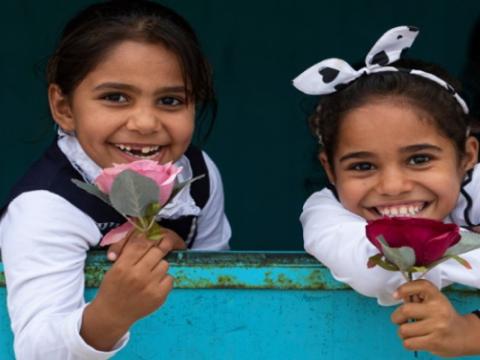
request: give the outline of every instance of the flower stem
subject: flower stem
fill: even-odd
[[[152,216],[152,218],[147,228],[147,232],[151,229],[155,222],[155,216]]]
[[[408,281],[412,281],[413,280],[413,276],[412,272],[408,271],[407,274],[408,274],[407,279],[408,277]],[[412,295],[411,294],[409,298],[410,302],[415,302],[414,296]],[[414,357],[417,358],[418,358],[418,351],[416,350],[414,350]],[[412,323],[416,321],[415,319],[409,319],[408,322],[412,322]]]

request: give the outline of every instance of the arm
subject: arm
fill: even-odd
[[[367,268],[367,262],[369,257],[378,253],[377,249],[367,240],[365,233],[366,220],[346,210],[336,199],[328,188],[314,194],[306,201],[300,219],[303,225],[304,243],[306,251],[315,257],[330,269],[334,278],[349,285],[356,291],[367,296],[376,297],[380,305],[391,305],[399,302],[391,296],[397,288],[406,281],[399,272],[390,272],[379,267]],[[439,280],[439,271],[434,269],[428,273],[428,277],[438,284]]]
[[[224,211],[224,197],[222,181],[219,171],[213,162],[204,151],[203,154],[209,172],[210,184],[210,196],[206,204],[199,215],[197,225],[197,236],[193,245],[193,250],[229,250],[229,242],[231,235],[231,231],[230,226]]]
[[[158,309],[164,302],[173,285],[173,278],[167,274],[169,264],[162,258],[171,251],[174,244],[173,238],[164,238],[160,243],[146,239],[144,235],[133,231],[127,237],[126,243],[121,255],[112,267],[105,275],[95,299],[85,308],[82,325],[80,332],[86,342],[97,349],[105,351],[112,349],[122,336],[136,321],[148,315]]]
[[[469,355],[480,354],[480,319],[474,314],[461,315],[457,313],[447,298],[430,282],[423,280],[418,280],[406,284],[400,287],[397,292],[397,298],[403,299],[405,303],[394,311],[391,317],[393,322],[399,326],[399,335],[402,339],[405,347],[410,350],[425,350],[442,357],[455,357]],[[413,303],[409,302],[410,297],[415,295],[421,301]],[[408,322],[408,319],[415,319],[415,322]]]
[[[9,313],[15,338],[15,352],[18,359],[106,359],[110,357],[127,342],[128,335],[123,336],[111,352],[99,351],[88,345],[80,335],[84,307],[84,263],[89,246],[98,242],[101,235],[93,221],[62,198],[46,191],[35,191],[22,194],[11,203],[0,224],[0,240],[6,276]]]

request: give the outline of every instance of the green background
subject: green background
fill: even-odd
[[[327,57],[339,57],[353,63],[363,59],[371,46],[384,31],[392,27],[405,24],[418,26],[421,32],[409,55],[442,64],[455,75],[463,75],[470,32],[480,11],[480,1],[422,0],[395,1],[293,1],[253,0],[234,1],[206,0],[172,1],[164,2],[186,17],[197,31],[204,49],[214,68],[216,89],[219,97],[219,113],[214,130],[204,147],[220,168],[225,186],[226,208],[233,230],[232,249],[289,250],[302,248],[301,226],[298,220],[303,202],[310,193],[323,185],[324,178],[316,158],[316,145],[307,128],[306,117],[314,101],[302,95],[291,86],[291,80],[309,66]],[[0,172],[0,200],[5,197],[9,188],[52,139],[53,129],[47,106],[45,82],[43,78],[44,65],[66,20],[90,1],[17,1],[9,0],[2,3],[0,27],[2,38],[0,50],[1,72]]]

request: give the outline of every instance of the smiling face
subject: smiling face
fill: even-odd
[[[125,163],[140,159],[149,159],[164,163],[178,160],[185,151],[190,143],[194,127],[195,107],[193,101],[186,101],[186,87],[180,65],[176,55],[161,45],[130,41],[124,41],[110,50],[103,59],[77,86],[70,97],[64,96],[57,85],[51,84],[49,90],[49,97],[52,114],[56,122],[67,132],[74,132],[85,152],[102,168],[109,167],[114,163]]]
[[[320,158],[330,180],[336,187],[342,205],[352,212],[368,220],[372,220],[385,216],[412,216],[442,220],[453,210],[458,199],[461,183],[466,171],[474,166],[476,160],[477,142],[472,138],[467,139],[466,154],[461,159],[454,146],[453,142],[440,133],[433,120],[425,113],[404,101],[395,101],[391,99],[370,102],[347,113],[342,120],[337,146],[334,152],[333,164],[328,163],[326,155],[322,153]]]

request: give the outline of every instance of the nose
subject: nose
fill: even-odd
[[[409,175],[405,170],[394,167],[383,169],[378,173],[378,180],[376,188],[377,192],[382,195],[393,196],[400,195],[408,192],[413,189],[413,181]]]
[[[126,125],[127,129],[131,131],[135,131],[143,135],[147,135],[155,132],[159,130],[162,126],[161,120],[158,118],[158,114],[156,114],[155,110],[148,107],[143,107],[137,109],[129,115]]]

